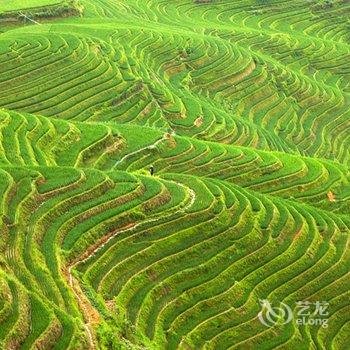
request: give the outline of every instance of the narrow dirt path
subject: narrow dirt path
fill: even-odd
[[[116,230],[109,235],[104,237],[85,255],[85,254],[78,259],[74,261],[66,267],[66,276],[69,284],[78,302],[79,307],[83,315],[85,322],[84,326],[88,337],[91,350],[96,350],[94,328],[100,321],[100,316],[97,310],[93,307],[81,288],[78,280],[73,276],[72,271],[77,265],[86,261],[96,254],[101,249],[111,240],[117,235],[129,231],[133,230],[142,225],[159,220],[159,217],[142,221],[142,222],[129,224],[122,228]],[[191,189],[176,181],[166,180],[172,182],[173,182],[187,190],[189,194],[189,200],[185,207],[180,210],[185,211],[194,204],[196,197],[195,192]]]

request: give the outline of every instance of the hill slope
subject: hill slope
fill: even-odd
[[[350,84],[350,38],[347,18],[350,6],[346,1],[241,1],[81,0],[73,5],[80,11],[54,12],[44,1],[26,2],[27,15],[38,23],[9,20],[0,16],[0,264],[0,347],[4,349],[304,349],[347,349],[350,339],[349,298],[350,168]],[[327,325],[295,322],[300,312],[299,302],[327,304]],[[288,305],[293,321],[277,315],[267,327],[259,317],[262,299],[275,306]],[[23,11],[13,6],[11,16]],[[147,171],[153,164],[155,177]]]

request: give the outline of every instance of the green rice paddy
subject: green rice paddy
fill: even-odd
[[[350,167],[350,5],[347,1],[223,0],[154,0],[0,1],[0,349],[143,350],[306,349],[348,350],[350,342]],[[326,320],[327,326],[314,322],[317,315],[312,313],[299,325],[300,302],[313,307],[321,302],[328,307],[317,317]],[[270,311],[261,306],[266,299],[279,312],[267,326],[260,319]],[[280,312],[285,304],[290,318]]]

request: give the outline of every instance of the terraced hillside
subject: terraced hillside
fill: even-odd
[[[350,63],[349,1],[341,0],[318,1],[248,0],[158,0],[0,1],[0,349],[140,349],[154,350],[289,349],[349,350],[350,340]],[[316,312],[299,325],[300,305],[328,305],[317,316],[327,320],[326,326],[309,322],[317,317]],[[275,317],[268,325],[260,320],[265,314]],[[288,317],[279,308],[285,304],[290,310]],[[152,165],[156,174],[148,172]],[[275,307],[269,310],[266,301]]]

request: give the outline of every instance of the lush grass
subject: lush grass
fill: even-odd
[[[348,349],[349,329],[350,140],[349,136],[350,48],[348,21],[350,6],[347,1],[229,1],[158,0],[0,1],[0,267],[0,349],[146,349],[155,350],[196,349]],[[268,329],[259,321],[260,299],[287,303],[296,316],[296,301],[329,301],[329,328],[280,322]],[[22,19],[18,12],[24,12],[38,24]]]
[[[49,5],[57,4],[61,1],[57,0],[10,0],[12,1],[1,0],[0,3],[0,12],[6,11],[10,11],[26,9],[36,7],[46,6]]]

